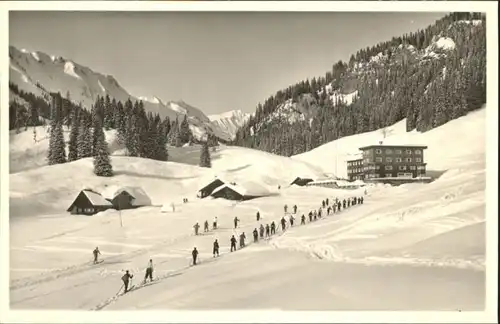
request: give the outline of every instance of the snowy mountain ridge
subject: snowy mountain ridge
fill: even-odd
[[[164,102],[158,96],[146,97],[133,95],[123,88],[113,76],[100,73],[77,63],[72,60],[58,56],[51,55],[38,51],[31,52],[25,49],[20,50],[13,46],[9,46],[9,58],[10,82],[16,85],[21,90],[48,99],[48,92],[60,92],[64,97],[68,92],[73,103],[81,103],[84,108],[90,109],[98,96],[108,95],[118,101],[124,102],[129,99],[143,101],[146,112],[158,113],[162,118],[169,117],[172,121],[176,118],[181,119],[183,115],[187,115],[191,130],[197,139],[201,139],[208,134],[212,134],[225,140],[231,139],[233,135],[225,132],[226,128],[219,128],[217,123],[213,124],[207,116],[199,109],[188,104],[181,100]],[[11,99],[15,97],[10,91]]]
[[[219,130],[224,133],[229,135],[231,140],[235,137],[238,129],[250,118],[251,114],[249,113],[245,113],[240,110],[233,110],[221,114],[209,115],[208,117],[210,120],[211,124],[214,128]]]

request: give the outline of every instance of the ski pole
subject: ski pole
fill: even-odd
[[[120,288],[116,294],[117,295],[118,295],[124,286],[124,284],[122,284]]]

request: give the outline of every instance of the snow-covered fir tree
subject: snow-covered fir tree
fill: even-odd
[[[97,143],[95,148],[93,160],[94,168],[94,172],[97,176],[108,177],[113,176],[113,171],[111,163],[110,155],[107,142],[105,138],[104,132],[102,126],[96,123],[94,130],[95,137],[97,138]]]
[[[64,139],[62,118],[61,117],[61,100],[54,96],[52,99],[52,118],[50,128],[48,156],[48,165],[61,164],[66,162],[66,153],[65,146],[66,144]]]
[[[210,155],[208,141],[204,141],[202,145],[200,155],[200,167],[211,168],[211,157]]]
[[[68,147],[68,161],[74,161],[78,159],[78,140],[80,128],[80,117],[78,114],[78,110],[74,110],[71,123],[71,127],[69,140]]]
[[[90,157],[92,156],[92,137],[90,117],[80,116],[80,126],[77,139],[77,153],[79,159]]]

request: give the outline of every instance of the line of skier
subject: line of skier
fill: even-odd
[[[342,210],[358,204],[363,204],[365,198],[361,197],[353,197],[341,200],[337,198],[330,200],[327,198],[321,202],[321,206],[317,210],[311,210],[308,214],[309,222],[313,222],[322,217],[322,212],[325,208],[327,215],[338,213]],[[260,223],[259,227],[254,228],[252,233],[254,243],[258,243],[259,239],[270,239],[272,235],[276,235],[276,230],[279,229],[274,220],[269,224],[264,225]],[[284,215],[280,220],[281,229],[283,233],[287,228],[287,221],[285,217],[288,214],[288,220],[290,227],[294,226],[295,219],[293,215],[297,213],[298,208],[296,204],[293,207],[293,213],[288,213],[288,206],[284,204]],[[153,282],[153,263],[151,258],[146,268],[146,272],[143,283],[147,283],[147,279]],[[125,288],[124,293],[128,292],[128,287],[130,280],[134,276],[126,269],[126,273],[121,277]],[[230,239],[230,252],[237,251],[237,245],[238,241],[233,233]],[[220,247],[218,239],[214,239],[212,253],[214,257],[218,257]],[[246,234],[243,232],[239,234],[239,249],[246,247]],[[192,266],[196,265],[199,252],[195,246],[192,252]],[[94,256],[94,264],[98,262],[97,257],[100,252],[97,247],[93,252]],[[234,230],[238,227],[240,220],[237,216],[233,218]],[[303,213],[300,218],[300,225],[306,225],[306,217]],[[213,230],[217,230],[218,220],[215,216],[212,225]],[[210,231],[208,220],[204,221],[204,232]],[[200,226],[197,222],[193,227],[195,231],[195,235],[199,235],[199,230]],[[258,210],[256,216],[257,223],[261,220],[261,216]]]

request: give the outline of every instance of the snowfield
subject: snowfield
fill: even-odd
[[[93,176],[91,159],[53,166],[45,166],[10,174],[10,304],[12,309],[105,310],[229,310],[415,310],[484,311],[486,284],[486,217],[485,130],[486,108],[422,134],[404,132],[404,121],[390,127],[385,143],[428,144],[424,157],[430,170],[441,177],[428,184],[416,183],[397,186],[373,185],[353,190],[287,186],[296,176],[320,178],[330,173],[344,175],[345,161],[357,153],[357,147],[378,143],[381,131],[346,137],[295,157],[287,158],[253,150],[234,147],[222,147],[212,154],[213,169],[205,169],[183,163],[154,161],[136,158],[112,156],[115,178],[100,178]],[[90,186],[100,192],[107,185],[141,186],[151,199],[152,206],[119,212],[111,210],[90,217],[70,215],[64,211],[83,187]],[[280,185],[279,195],[241,202],[195,197],[197,190],[216,175],[242,181],[254,181],[274,191]],[[295,226],[283,232],[279,229],[271,239],[252,243],[251,232],[261,223],[256,221],[256,212],[260,211],[262,223],[279,222],[285,204],[298,206]],[[322,199],[345,198],[364,196],[364,203],[300,226],[300,216],[320,207]],[[133,285],[142,281],[149,258],[155,263],[154,283],[117,298],[123,272],[126,268],[134,274]],[[236,252],[229,253],[229,238],[242,232],[246,233],[248,246]],[[204,220],[210,223],[217,215],[220,229],[202,232]],[[92,266],[92,251],[98,245],[104,262]],[[199,265],[190,267],[191,251],[195,246],[200,251]],[[220,257],[212,258],[212,244],[215,238],[220,242]],[[161,205],[175,203],[175,211],[161,211]],[[194,236],[193,224],[200,222],[201,235]],[[233,230],[233,219],[236,215],[241,221],[239,227]],[[186,196],[189,203],[181,203]]]

